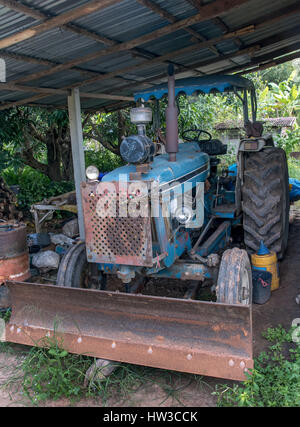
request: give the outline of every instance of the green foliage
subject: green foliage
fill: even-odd
[[[290,158],[288,160],[288,164],[289,176],[290,178],[294,178],[300,180],[300,164],[299,160],[298,160]]]
[[[11,314],[11,309],[1,309],[0,312],[0,318],[4,320],[6,322],[8,322],[10,320]]]
[[[225,94],[215,93],[215,94],[191,96],[182,95],[177,98],[177,107],[179,112],[178,123],[179,134],[181,138],[184,130],[196,128],[208,131],[214,136],[217,136],[214,127],[217,123],[227,120],[238,120],[242,118],[242,109],[241,102],[232,94]],[[160,102],[160,122],[163,129],[165,128],[165,110],[167,106],[167,99],[163,98]]]
[[[285,63],[263,70],[256,74],[259,74],[261,78],[264,82],[268,83],[272,82],[277,84],[277,85],[281,82],[287,80],[294,71],[295,67],[294,69],[293,61]],[[296,68],[296,63],[295,66]]]
[[[75,185],[71,182],[53,182],[48,177],[32,168],[26,166],[22,169],[16,171],[12,168],[5,169],[2,174],[8,185],[16,185],[20,186],[20,190],[17,196],[17,206],[22,210],[28,210],[32,204],[42,201],[43,199],[59,195],[73,190]]]
[[[87,397],[97,398],[97,402],[102,401],[103,406],[106,406],[111,398],[118,402],[130,402],[130,395],[139,390],[142,386],[154,384],[160,388],[164,394],[162,403],[170,397],[181,403],[178,394],[195,380],[201,386],[202,378],[198,376],[187,376],[183,374],[141,366],[122,364],[110,375],[100,381],[93,381],[86,385],[84,383],[86,371],[96,359],[87,356],[69,354],[63,347],[63,340],[59,337],[59,333],[55,333],[53,338],[46,338],[40,343],[44,348],[32,347],[21,364],[21,386],[26,396],[36,405],[49,399],[55,400],[66,397],[72,401]]]
[[[277,146],[280,147],[285,150],[286,153],[289,154],[294,151],[298,150],[300,145],[300,128],[296,128],[298,129],[291,130],[287,130],[285,135],[279,135],[274,138]]]
[[[260,110],[264,112],[264,116],[267,117],[291,116],[296,114],[300,107],[299,91],[296,84],[291,84],[289,79],[288,81],[283,81],[278,84],[271,82],[265,88],[259,95],[259,100]]]
[[[254,368],[242,385],[234,385],[232,388],[224,385],[217,387],[217,391],[213,393],[218,396],[218,402],[219,406],[265,407],[287,407],[300,406],[300,345],[296,345],[292,346],[291,341],[292,330],[287,332],[280,324],[277,328],[269,328],[263,335],[271,344],[267,352],[262,352],[255,361]]]
[[[108,172],[118,167],[123,165],[124,163],[121,158],[121,157],[113,153],[108,150],[102,148],[98,151],[85,151],[85,157],[86,167],[92,165],[97,166],[100,172]]]
[[[85,373],[91,363],[89,358],[82,356],[69,354],[61,345],[56,338],[47,338],[45,343],[46,347],[44,348],[33,347],[22,363],[22,368],[24,375],[22,379],[22,387],[26,395],[35,404],[50,398],[56,400],[62,397],[73,398],[81,398],[85,393],[83,384]]]

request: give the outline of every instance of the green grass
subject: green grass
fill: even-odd
[[[287,331],[279,325],[277,328],[269,328],[263,335],[270,343],[268,351],[261,353],[255,361],[254,369],[247,376],[247,380],[240,385],[234,385],[232,388],[225,385],[218,386],[214,393],[218,398],[218,406],[264,407],[300,407],[300,345],[292,343],[292,334],[294,330]]]
[[[294,178],[300,180],[300,161],[295,159],[289,158],[288,161],[289,176],[290,178]]]
[[[0,386],[9,391],[13,395],[17,392],[30,400],[32,404],[39,405],[46,401],[67,398],[71,404],[83,399],[97,399],[97,403],[106,406],[110,404],[126,403],[131,406],[135,405],[135,392],[147,393],[148,387],[159,386],[160,391],[161,405],[169,399],[176,404],[183,405],[182,398],[184,389],[192,384],[194,390],[200,389],[204,384],[203,377],[140,366],[125,364],[120,364],[112,374],[100,382],[94,382],[85,387],[84,382],[86,372],[95,359],[90,357],[68,353],[63,346],[63,341],[56,332],[53,338],[46,337],[42,343],[45,347],[33,347],[28,351],[17,354],[14,350],[13,346],[7,343],[0,343],[0,352],[7,352],[17,360],[16,368],[9,366],[1,366],[1,370],[6,369],[9,374],[4,382]],[[274,407],[281,406],[287,407],[300,406],[300,344],[294,343],[295,329],[287,331],[279,325],[277,328],[270,328],[262,334],[270,344],[268,350],[261,353],[255,361],[254,368],[243,383],[231,386],[223,385],[217,385],[215,391],[211,390],[213,395],[217,396],[218,406]],[[8,319],[9,313],[3,315]],[[152,399],[158,399],[154,394]]]
[[[84,386],[85,373],[96,359],[90,357],[68,353],[63,347],[63,342],[58,338],[45,338],[44,348],[32,347],[22,362],[20,368],[22,372],[21,376],[20,385],[22,392],[34,405],[38,405],[42,402],[50,400],[56,400],[67,397],[71,403],[87,398],[95,398],[105,407],[111,399],[115,402],[128,402],[139,389],[145,386],[159,385],[163,395],[161,404],[170,398],[182,405],[180,394],[190,383],[195,382],[196,376],[171,372],[163,370],[140,366],[125,364],[120,364],[112,374],[100,382],[89,383],[88,387]],[[202,381],[201,377],[197,377],[197,387],[201,387]]]

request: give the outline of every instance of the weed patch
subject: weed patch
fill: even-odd
[[[254,369],[248,374],[245,382],[241,385],[236,385],[229,387],[225,385],[219,386],[213,394],[217,395],[219,406],[269,407],[300,407],[300,345],[292,344],[292,337],[293,329],[287,332],[283,327],[279,326],[276,328],[269,328],[263,335],[270,343],[268,351],[261,353],[255,361]]]
[[[162,404],[169,398],[180,403],[179,393],[195,379],[192,375],[185,378],[184,374],[176,374],[163,370],[121,363],[111,375],[99,381],[91,381],[87,387],[84,386],[85,374],[95,359],[87,356],[70,354],[63,347],[63,343],[56,338],[47,338],[42,347],[32,347],[24,359],[21,366],[22,372],[21,387],[23,392],[31,401],[35,405],[48,400],[57,400],[61,398],[67,398],[73,403],[84,398],[94,398],[105,407],[112,398],[114,402],[122,402],[130,400],[130,396],[146,385],[150,387],[157,384],[162,392]]]

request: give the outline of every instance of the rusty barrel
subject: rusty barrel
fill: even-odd
[[[21,223],[0,222],[0,285],[7,281],[24,281],[30,277],[29,262],[29,257],[27,243],[26,225]]]

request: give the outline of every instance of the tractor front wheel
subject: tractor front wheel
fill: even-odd
[[[106,275],[99,271],[97,265],[87,262],[85,243],[78,243],[69,249],[64,256],[60,264],[57,277],[57,285],[60,286],[82,288],[105,289],[106,283]]]
[[[238,248],[233,248],[225,251],[222,257],[219,272],[216,290],[217,302],[229,304],[251,304],[252,300],[252,278],[251,267],[248,255],[246,251]]]

